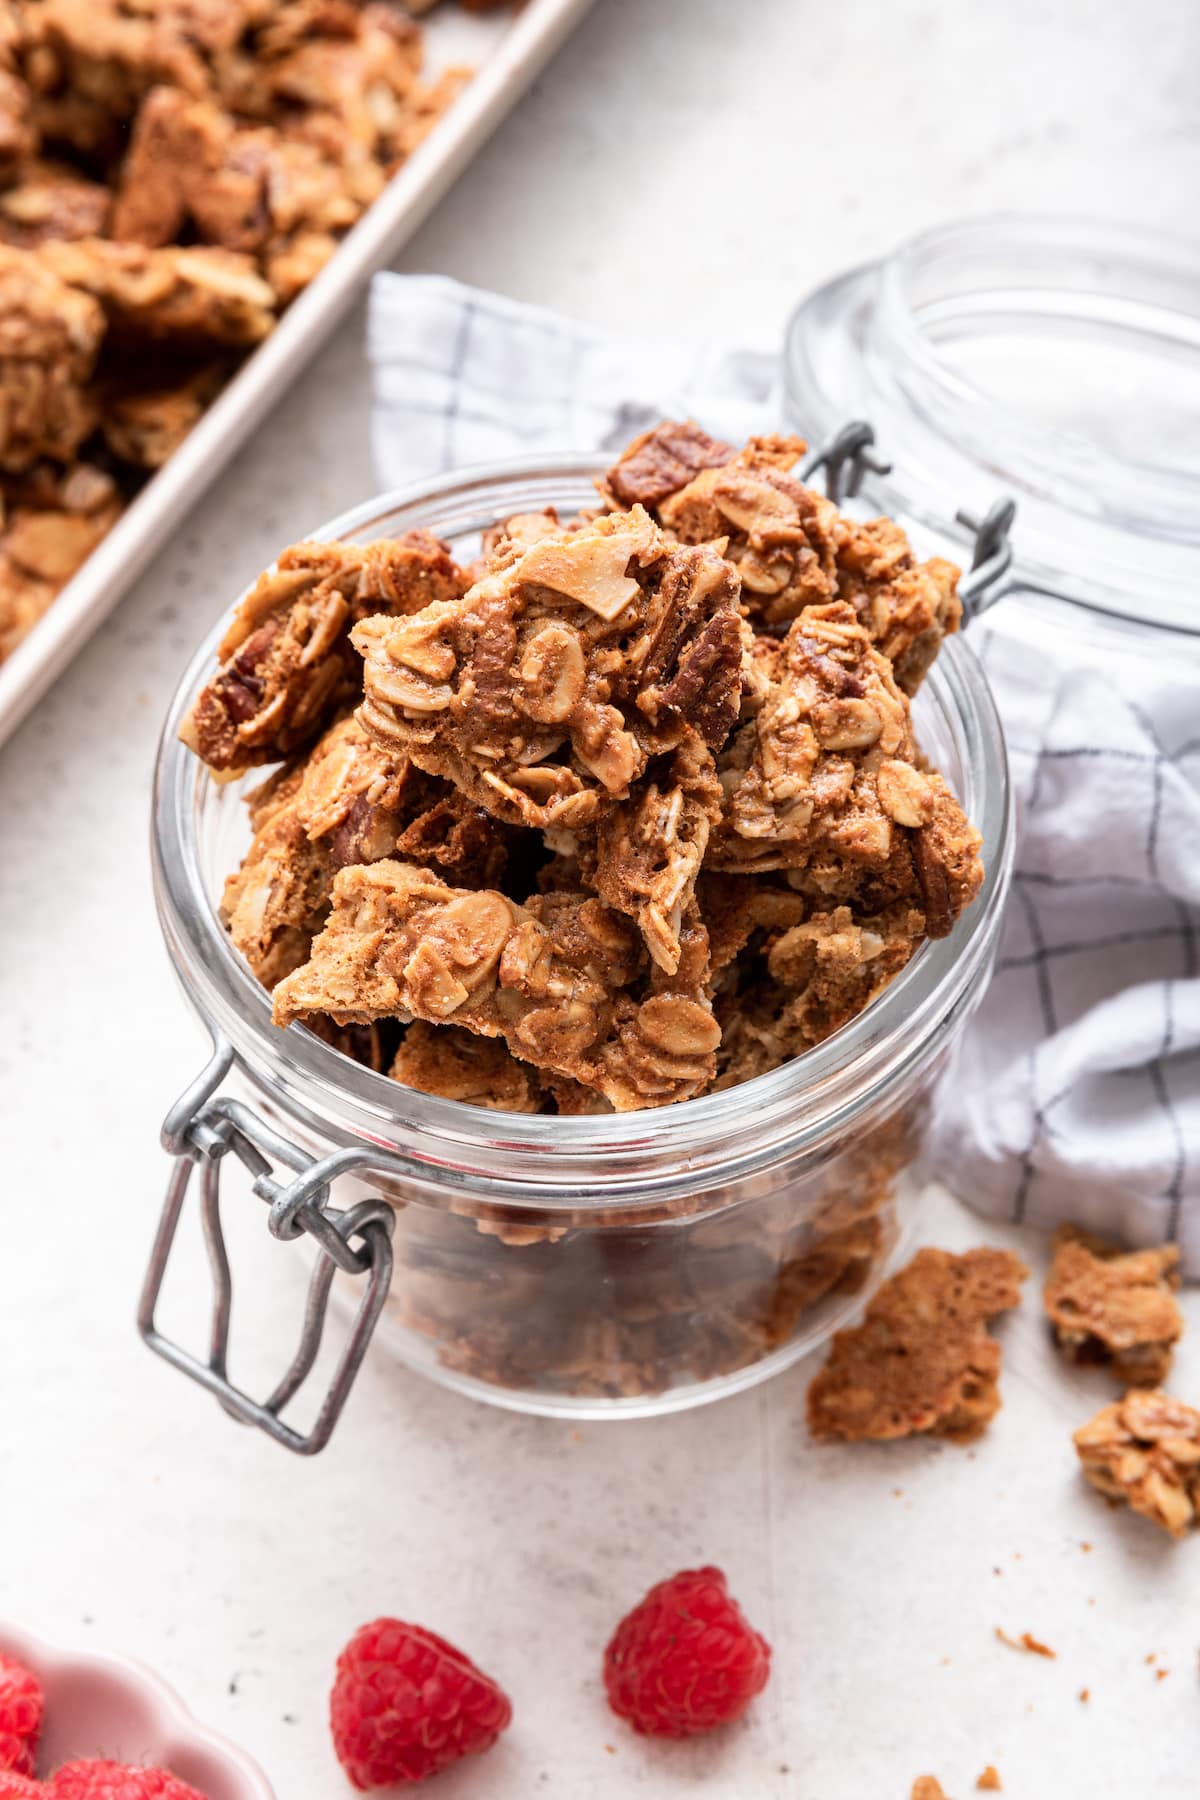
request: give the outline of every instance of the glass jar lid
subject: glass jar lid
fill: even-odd
[[[1000,494],[1012,494],[1018,505],[1015,576],[1018,587],[1080,603],[1112,618],[1200,636],[1200,248],[1137,228],[1068,218],[1001,216],[954,224],[914,238],[885,259],[842,275],[804,300],[790,321],[784,350],[789,401],[798,424],[812,440],[824,438],[851,417],[869,420],[892,471],[868,476],[863,488],[872,505],[949,540],[968,541],[954,515],[963,507],[981,517]]]

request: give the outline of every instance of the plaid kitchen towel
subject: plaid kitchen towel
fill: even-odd
[[[994,982],[968,1033],[940,1122],[942,1168],[960,1195],[987,1212],[1045,1226],[1067,1217],[1141,1243],[1178,1236],[1191,1274],[1200,1273],[1200,694],[1196,672],[1130,648],[1108,649],[1081,621],[1079,641],[1033,655],[1000,627],[974,627],[970,636],[997,693],[1008,736],[1021,819],[1018,865]],[[540,450],[615,449],[662,417],[695,417],[708,429],[734,440],[780,426],[783,413],[776,354],[700,345],[628,343],[537,309],[440,278],[384,275],[373,284],[368,332],[375,384],[373,443],[381,482],[391,486],[443,470]]]

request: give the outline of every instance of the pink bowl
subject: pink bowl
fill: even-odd
[[[49,1773],[64,1762],[79,1757],[98,1757],[165,1767],[211,1800],[275,1800],[274,1791],[259,1768],[227,1739],[198,1724],[171,1689],[154,1674],[134,1661],[104,1653],[59,1651],[25,1631],[0,1622],[0,1652],[15,1658],[36,1673],[46,1693],[46,1714],[39,1749],[39,1769]]]

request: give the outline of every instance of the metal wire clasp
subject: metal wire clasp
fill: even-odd
[[[241,1101],[215,1093],[237,1061],[231,1045],[217,1038],[209,1064],[171,1108],[164,1123],[161,1141],[175,1160],[139,1304],[138,1328],[147,1346],[217,1397],[227,1412],[300,1455],[316,1454],[327,1444],[353,1384],[389,1290],[393,1264],[394,1211],[383,1198],[370,1198],[344,1211],[330,1204],[330,1183],[376,1160],[369,1151],[344,1150],[317,1160],[283,1137]],[[253,1192],[269,1205],[268,1225],[273,1235],[287,1241],[308,1234],[318,1246],[297,1350],[282,1380],[264,1401],[258,1401],[231,1382],[227,1366],[232,1303],[232,1279],[220,1211],[221,1169],[231,1151],[250,1173]],[[201,1218],[214,1288],[208,1355],[204,1360],[158,1332],[154,1315],[188,1191],[195,1170],[199,1169]],[[366,1288],[315,1423],[304,1435],[279,1416],[310,1374],[320,1348],[333,1278],[337,1270],[367,1278]],[[285,1186],[276,1179],[273,1168],[280,1163],[294,1175]]]
[[[1016,502],[1006,496],[996,501],[981,521],[965,510],[958,510],[955,518],[974,535],[971,568],[959,583],[964,625],[970,624],[1007,592],[1007,579],[1013,558],[1010,534],[1016,513]],[[881,458],[875,448],[875,429],[865,421],[850,421],[823,444],[810,451],[800,464],[800,479],[807,481],[824,470],[826,496],[836,505],[858,494],[867,471],[881,476],[889,474],[894,466]]]

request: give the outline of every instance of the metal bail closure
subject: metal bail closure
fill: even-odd
[[[995,501],[981,521],[964,509],[956,513],[956,520],[974,535],[971,570],[959,583],[959,594],[963,606],[964,624],[970,624],[999,600],[1007,590],[1007,577],[1014,558],[1010,535],[1016,514],[1016,502],[1007,496]]]
[[[873,427],[865,421],[852,421],[844,426],[829,440],[808,453],[800,465],[800,478],[807,483],[820,470],[824,469],[826,496],[837,506],[843,499],[857,495],[867,470],[881,476],[891,472],[892,464],[880,458],[874,450],[875,434]]]
[[[392,1275],[394,1214],[387,1201],[373,1197],[342,1211],[329,1203],[330,1184],[338,1177],[378,1162],[371,1152],[348,1150],[317,1160],[276,1132],[247,1105],[214,1093],[236,1061],[230,1044],[217,1039],[211,1061],[167,1115],[162,1134],[164,1146],[175,1160],[139,1304],[138,1329],[148,1347],[214,1395],[232,1417],[257,1427],[296,1454],[313,1455],[325,1447],[343,1409],[388,1294]],[[232,1382],[227,1369],[232,1305],[232,1278],[220,1211],[222,1165],[231,1151],[251,1175],[253,1192],[270,1206],[269,1227],[282,1240],[311,1235],[319,1249],[310,1282],[298,1346],[286,1373],[266,1400],[258,1401]],[[213,1297],[208,1352],[203,1359],[157,1331],[155,1313],[187,1195],[198,1170],[201,1218],[209,1262]],[[312,1429],[304,1435],[281,1419],[282,1411],[303,1387],[319,1353],[333,1279],[337,1271],[366,1278],[366,1288]],[[283,1186],[272,1172],[281,1163],[294,1177]]]

